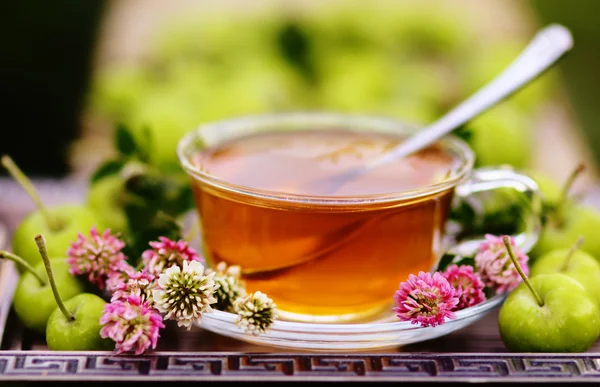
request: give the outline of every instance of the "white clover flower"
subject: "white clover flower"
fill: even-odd
[[[239,327],[247,334],[258,335],[267,331],[278,316],[278,312],[276,304],[264,293],[258,291],[237,299],[234,305],[234,309],[238,315],[235,324]]]
[[[217,301],[213,308],[224,311],[230,312],[234,312],[234,303],[238,298],[246,295],[245,283],[241,279],[241,269],[239,265],[227,266],[226,262],[221,262],[213,269],[207,269],[206,273],[215,273],[214,280],[219,286],[215,293]]]
[[[218,301],[213,295],[218,287],[214,280],[214,272],[207,274],[204,273],[204,267],[202,263],[198,261],[183,261],[183,269],[178,265],[172,266],[159,276],[157,288],[153,290],[153,298],[155,303],[155,307],[164,315],[164,319],[176,320],[178,326],[184,326],[190,329],[193,322],[199,322],[203,313],[213,311],[210,305]]]

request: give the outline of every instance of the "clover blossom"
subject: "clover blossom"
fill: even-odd
[[[475,270],[480,274],[481,278],[485,285],[494,289],[497,294],[500,294],[511,291],[523,280],[508,255],[502,236],[496,236],[489,234],[485,234],[485,241],[480,244],[479,249],[475,256]],[[528,256],[515,246],[514,238],[511,237],[511,244],[516,257],[525,275],[528,275]]]
[[[107,289],[112,293],[111,300],[112,301],[123,298],[125,298],[130,295],[133,295],[141,298],[142,302],[147,302],[151,306],[155,305],[152,296],[152,291],[156,285],[156,276],[149,273],[144,269],[137,271],[132,269],[125,271],[119,276],[110,277],[107,281]]]
[[[213,296],[218,286],[214,281],[215,271],[208,274],[204,274],[204,266],[198,260],[183,260],[183,269],[176,265],[170,267],[163,273],[159,275],[157,288],[153,290],[153,298],[155,303],[155,307],[164,315],[165,320],[176,320],[178,326],[184,326],[190,329],[193,322],[199,322],[203,313],[212,311],[211,304],[216,303],[217,299]]]
[[[127,258],[121,251],[126,245],[121,239],[119,234],[111,234],[110,229],[106,229],[101,235],[95,227],[91,227],[89,238],[80,233],[78,233],[77,240],[73,242],[67,251],[67,261],[70,265],[69,272],[73,275],[87,275],[89,281],[97,285],[100,290],[104,290],[106,279],[115,273],[119,273],[128,267]]]
[[[455,309],[458,310],[473,306],[483,302],[486,298],[484,291],[485,286],[478,273],[474,271],[473,266],[467,265],[459,265],[454,264],[447,267],[445,271],[441,273],[455,289],[458,293],[459,297],[459,301]]]
[[[220,262],[214,269],[208,268],[206,272],[207,273],[215,272],[214,280],[218,287],[216,290],[214,295],[217,301],[212,307],[219,310],[231,312],[234,312],[234,303],[238,298],[246,295],[245,283],[241,279],[241,269],[239,265],[226,266],[228,265],[224,262]]]
[[[116,342],[115,349],[117,354],[134,351],[136,355],[140,355],[150,348],[155,350],[159,336],[159,330],[165,327],[161,315],[146,302],[142,301],[141,297],[133,295],[129,295],[106,304],[100,320],[101,327],[99,335],[103,338],[109,338]]]
[[[394,293],[393,298],[396,306],[393,309],[399,319],[403,321],[409,321],[413,324],[419,324],[424,327],[430,326],[433,327],[444,323],[446,319],[454,319],[455,315],[453,311],[459,303],[459,294],[443,275],[436,271],[433,275],[426,272],[420,271],[418,275],[410,274],[407,281],[401,283],[398,290]]]
[[[142,254],[143,265],[148,272],[157,276],[167,269],[175,265],[181,266],[186,261],[197,261],[205,265],[205,259],[199,255],[193,248],[189,247],[189,243],[184,240],[173,241],[161,235],[158,241],[152,241],[148,244],[153,248],[145,250]]]
[[[237,299],[234,304],[234,309],[237,314],[235,324],[243,330],[247,334],[258,335],[267,331],[278,316],[278,312],[276,304],[264,293],[259,291],[245,295]]]
[[[122,270],[117,272],[113,272],[106,278],[105,283],[105,289],[109,294],[113,294],[116,290],[119,285],[124,282],[127,282],[129,278],[129,273],[135,272],[135,268],[131,265],[129,263],[125,263],[122,268]]]

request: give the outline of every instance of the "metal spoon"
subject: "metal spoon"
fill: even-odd
[[[552,24],[539,31],[521,53],[506,69],[490,82],[459,105],[431,124],[405,140],[393,149],[355,168],[349,169],[333,177],[329,177],[325,180],[314,182],[316,192],[327,194],[332,194],[348,181],[374,168],[399,159],[425,148],[502,100],[534,79],[541,74],[572,48],[573,44],[572,36],[568,29],[561,25]]]

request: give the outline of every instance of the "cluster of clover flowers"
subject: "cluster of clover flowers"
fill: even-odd
[[[156,347],[161,329],[165,328],[164,320],[175,320],[178,326],[190,329],[194,322],[199,323],[203,314],[214,309],[235,313],[237,317],[235,322],[245,333],[256,335],[266,332],[278,314],[276,305],[265,293],[257,292],[247,294],[239,266],[227,266],[223,261],[213,268],[207,267],[205,260],[184,240],[173,240],[163,237],[151,241],[134,268],[123,251],[125,243],[118,234],[111,234],[109,228],[100,233],[96,228],[92,228],[87,236],[80,233],[67,251],[69,270],[72,275],[85,277],[109,298],[100,321],[101,327],[100,336],[114,340],[116,353],[134,352],[138,355]]]
[[[156,347],[165,320],[175,320],[178,326],[190,329],[194,322],[200,323],[202,315],[215,309],[237,314],[235,322],[246,334],[258,335],[266,332],[278,316],[277,305],[265,294],[260,292],[246,293],[239,266],[228,266],[222,262],[209,269],[204,259],[184,240],[173,240],[163,237],[151,242],[135,267],[131,265],[127,256],[122,252],[126,242],[108,229],[101,233],[93,227],[87,236],[80,233],[67,251],[70,274],[85,277],[109,298],[100,321],[100,336],[114,340],[116,353],[133,352],[138,355]],[[456,317],[455,312],[486,301],[486,293],[501,294],[513,290],[522,280],[509,256],[502,236],[486,235],[474,257],[474,264],[453,264],[441,271],[412,273],[393,295],[395,305],[393,309],[399,319],[426,327],[434,327]],[[528,256],[516,247],[511,238],[512,249],[524,273],[528,272]]]
[[[400,320],[425,327],[434,327],[443,323],[448,319],[456,318],[455,312],[481,303],[487,299],[485,294],[500,295],[511,291],[523,280],[512,261],[502,236],[487,234],[474,255],[473,264],[451,264],[443,270],[432,273],[420,271],[417,275],[411,274],[405,282],[400,283],[399,288],[393,295],[395,305],[393,309]],[[515,240],[511,237],[511,249],[524,274],[528,275],[528,265],[529,257],[515,245]]]

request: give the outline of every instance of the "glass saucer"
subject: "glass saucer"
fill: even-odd
[[[472,324],[494,308],[502,303],[507,295],[503,294],[493,296],[482,303],[456,312],[456,318],[448,320],[436,327],[423,327],[399,320],[394,314],[390,304],[389,312],[385,315],[375,317],[370,321],[357,323],[327,324],[294,322],[279,320],[275,321],[268,332],[255,336],[246,334],[235,324],[236,314],[216,310],[203,315],[201,322],[196,325],[201,328],[247,342],[259,345],[301,350],[322,351],[352,351],[391,348],[428,340],[443,336]]]

